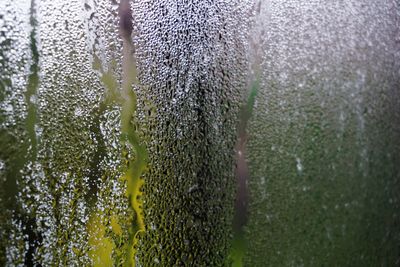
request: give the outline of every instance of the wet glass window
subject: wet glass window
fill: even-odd
[[[191,0],[1,0],[0,5],[0,266],[292,266],[400,266],[400,4],[392,0],[371,1]]]

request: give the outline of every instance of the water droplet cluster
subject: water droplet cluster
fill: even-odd
[[[125,164],[121,156],[123,148],[119,136],[120,110],[118,106],[110,104],[110,90],[104,82],[106,73],[116,81],[113,90],[118,90],[121,73],[121,54],[122,42],[118,36],[118,3],[112,4],[107,1],[86,2],[32,1],[32,5],[18,3],[6,5],[1,14],[1,61],[3,65],[1,79],[2,108],[1,121],[5,137],[0,139],[11,144],[1,144],[2,148],[7,148],[1,156],[5,171],[1,171],[3,188],[10,188],[10,180],[15,182],[15,192],[2,193],[2,204],[7,203],[3,198],[15,199],[15,203],[11,212],[4,214],[4,234],[2,238],[2,259],[13,265],[30,265],[34,263],[45,265],[87,265],[91,262],[88,225],[89,218],[96,214],[105,229],[104,235],[113,240],[116,252],[121,240],[126,240],[132,214],[128,207],[128,202],[125,192],[125,181],[121,178]],[[118,226],[124,228],[124,234],[112,230],[117,228],[115,221],[119,222]],[[122,256],[113,256],[114,261],[121,260]],[[114,221],[114,229],[111,222],[112,217]]]
[[[137,57],[139,69],[139,79],[144,88],[138,89],[140,129],[147,146],[149,158],[149,170],[145,177],[143,204],[146,225],[151,226],[142,237],[139,246],[138,259],[142,266],[150,266],[158,262],[168,266],[219,266],[224,264],[228,252],[234,197],[234,181],[233,172],[238,110],[245,90],[247,69],[247,44],[246,33],[250,11],[250,3],[237,1],[138,1],[133,4],[134,30],[133,41],[137,49]]]
[[[0,3],[0,203],[0,265],[27,266],[38,264],[42,266],[81,266],[109,264],[120,266],[130,257],[128,246],[133,232],[137,241],[134,259],[139,266],[166,265],[200,265],[219,266],[225,263],[228,252],[234,195],[234,149],[238,109],[245,91],[247,64],[247,32],[251,1],[131,1],[132,16],[121,21],[124,30],[133,28],[132,40],[138,67],[138,84],[131,86],[138,98],[137,109],[131,122],[149,156],[139,203],[144,213],[137,214],[129,205],[131,195],[127,191],[127,169],[140,157],[133,144],[122,140],[123,88],[124,75],[137,75],[124,72],[123,38],[127,32],[119,31],[119,1],[55,1],[40,0]],[[145,219],[146,231],[134,232],[137,216]]]
[[[249,266],[309,266],[332,265],[339,266],[394,265],[398,263],[400,233],[398,229],[400,204],[399,191],[399,152],[400,64],[399,28],[400,6],[392,1],[370,2],[366,4],[362,1],[308,2],[263,0],[256,33],[260,36],[259,55],[262,59],[260,71],[261,83],[254,106],[254,111],[249,130],[248,156],[250,167],[250,218],[247,230],[249,247],[245,264]]]

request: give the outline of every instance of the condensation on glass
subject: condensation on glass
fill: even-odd
[[[144,1],[135,0],[11,1],[0,1],[0,265],[15,266],[37,265],[46,266],[231,266],[397,266],[400,262],[400,91],[400,6],[396,1],[385,0],[366,3],[361,0],[337,1],[174,0]]]
[[[119,266],[124,264],[144,266],[203,265],[213,266],[228,263],[234,196],[234,151],[237,115],[247,81],[247,36],[251,13],[251,1],[32,1],[2,1],[0,5],[1,118],[1,233],[0,262],[8,265],[75,266]],[[125,130],[126,116],[131,129]],[[141,160],[147,160],[145,169],[143,163],[136,165]]]
[[[400,264],[399,232],[400,210],[400,15],[399,3],[394,1],[287,1],[262,1],[255,31],[261,41],[257,52],[262,58],[261,68],[259,72],[260,83],[253,109],[253,116],[250,122],[247,152],[250,166],[249,188],[250,192],[249,221],[246,228],[248,249],[245,259],[246,266],[396,266]]]

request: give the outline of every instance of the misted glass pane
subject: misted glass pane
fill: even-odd
[[[246,230],[248,249],[245,259],[246,266],[397,266],[400,262],[400,217],[400,51],[399,4],[392,1],[272,1],[262,2],[255,35],[259,40],[256,60],[262,58],[258,76],[261,84],[256,89],[256,96],[248,130],[248,142],[247,153],[250,170],[249,183],[249,218]]]
[[[2,0],[0,4],[0,266],[15,266],[399,266],[400,259],[400,4],[392,0],[366,2],[361,0],[338,1],[222,0],[75,0],[69,1],[29,0]]]

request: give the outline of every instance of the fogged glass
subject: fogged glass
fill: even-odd
[[[12,1],[2,0],[0,4],[0,265],[9,266],[398,266],[400,260],[400,4],[393,0],[367,1],[191,0],[94,0],[70,1],[26,0]]]

